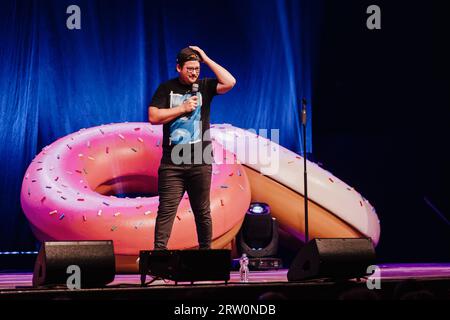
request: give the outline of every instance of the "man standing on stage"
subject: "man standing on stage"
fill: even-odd
[[[196,46],[191,46],[178,52],[176,69],[178,73],[178,77],[161,84],[155,92],[149,107],[149,119],[152,124],[163,124],[163,153],[158,173],[159,206],[155,226],[154,250],[167,249],[167,245],[179,204],[185,191],[187,191],[195,219],[198,240],[200,249],[211,249],[212,225],[210,213],[210,192],[212,168],[211,142],[209,137],[210,119],[210,104],[215,94],[224,94],[233,88],[236,82],[235,78],[225,69],[209,58],[202,49]],[[209,78],[199,79],[200,71],[200,62],[204,63],[213,71],[217,78]]]

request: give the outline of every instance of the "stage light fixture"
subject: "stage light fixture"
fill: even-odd
[[[269,269],[277,269],[282,267],[281,259],[275,258],[278,250],[278,222],[270,215],[270,208],[268,204],[256,202],[251,204],[244,219],[244,222],[237,237],[237,242],[238,250],[241,255],[244,253],[249,257],[249,267],[256,270]]]

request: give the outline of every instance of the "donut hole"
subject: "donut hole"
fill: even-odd
[[[107,180],[100,184],[94,189],[97,193],[108,196],[114,196],[122,198],[151,197],[158,195],[157,184],[157,177],[145,175],[130,175],[126,176],[122,176]]]
[[[158,195],[158,176],[157,172],[160,159],[160,153],[153,152],[148,145],[130,144],[128,140],[124,141],[120,140],[118,143],[101,144],[88,150],[83,150],[83,153],[89,155],[89,157],[83,157],[83,166],[87,174],[85,175],[86,181],[90,189],[102,195],[109,196],[114,196],[124,198],[153,197]]]

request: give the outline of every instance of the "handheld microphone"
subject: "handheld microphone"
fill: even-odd
[[[192,86],[190,93],[191,97],[196,96],[197,96],[198,91],[199,89],[199,85],[197,83],[193,83]],[[188,116],[192,115],[193,111],[192,111],[188,113],[187,112],[187,116]],[[197,108],[198,106],[198,102],[196,106]]]
[[[197,96],[198,91],[199,89],[199,85],[197,83],[193,83],[192,86],[191,93],[191,97],[193,96]],[[198,106],[198,102],[197,104],[196,108]]]
[[[192,86],[191,93],[193,96],[196,95],[199,89],[199,85],[197,83],[193,83]]]

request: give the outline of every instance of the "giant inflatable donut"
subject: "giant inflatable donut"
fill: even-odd
[[[303,241],[304,237],[304,202],[303,167],[304,159],[295,153],[262,136],[227,124],[211,126],[211,135],[214,141],[219,143],[228,151],[234,154],[239,162],[244,164],[251,186],[252,201],[266,202],[270,205],[272,215],[277,218],[281,226],[290,234]],[[370,237],[376,246],[380,236],[380,224],[374,208],[359,192],[313,162],[307,161],[308,178],[309,212],[309,229],[311,238],[320,237],[330,238],[335,237]]]
[[[158,197],[116,198],[114,194],[144,191],[152,193],[157,192],[157,170],[161,154],[162,128],[145,123],[126,123],[109,125],[85,129],[62,138],[42,150],[29,167],[23,180],[21,197],[22,207],[38,240],[80,240],[113,239],[119,263],[118,271],[136,271],[136,258],[139,250],[152,248],[154,223],[158,204]],[[212,125],[211,132],[217,165],[213,165],[211,204],[213,224],[213,247],[222,248],[229,245],[239,230],[244,216],[251,200],[265,202],[270,205],[272,214],[277,218],[283,230],[300,241],[304,239],[303,158],[278,144],[248,131],[228,125]],[[380,225],[374,207],[354,189],[327,171],[308,161],[308,182],[311,237],[370,237],[376,245],[380,235]],[[180,204],[169,244],[170,248],[179,249],[195,247],[197,243],[194,220],[188,201],[185,197]]]
[[[154,223],[158,205],[157,188],[157,170],[161,156],[162,126],[153,126],[147,123],[120,123],[84,129],[64,137],[44,148],[31,163],[24,176],[21,194],[22,207],[36,237],[40,240],[88,240],[109,239],[114,241],[115,254],[137,256],[140,250],[153,248]],[[250,203],[250,188],[246,173],[240,164],[213,164],[211,195],[211,212],[213,223],[213,244],[222,247],[230,242],[237,233]],[[194,248],[197,244],[194,219],[186,193],[180,204],[168,246],[174,249]],[[152,197],[120,198],[114,195],[121,193],[143,192],[156,194]],[[222,154],[220,145],[215,145],[216,154]],[[225,150],[226,157],[233,158]]]

